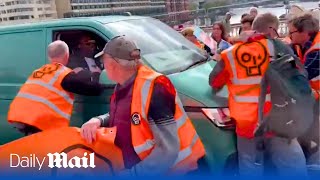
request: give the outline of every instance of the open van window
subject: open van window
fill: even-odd
[[[104,39],[92,32],[83,30],[65,30],[61,31],[56,31],[53,36],[53,40],[61,40],[67,43],[69,47],[70,53],[70,57],[69,62],[67,66],[72,69],[78,68],[79,67],[94,73],[101,73],[104,68],[102,64],[99,59],[94,59],[94,55],[102,50],[106,42]],[[96,79],[98,80],[99,75]]]
[[[198,48],[192,43],[186,39],[180,34],[173,29],[161,22],[161,21],[150,18],[145,18],[141,19],[121,21],[104,24],[108,30],[113,32],[113,34],[124,35],[128,36],[133,39],[141,50],[142,55],[142,59],[147,65],[151,67],[155,70],[166,75],[182,71],[193,65],[208,59],[205,52]]]

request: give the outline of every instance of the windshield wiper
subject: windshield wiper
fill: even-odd
[[[210,61],[210,57],[208,54],[205,58],[201,59],[200,60],[195,62],[188,66],[184,69],[179,72],[181,72],[185,71],[195,66],[203,63],[206,62]]]

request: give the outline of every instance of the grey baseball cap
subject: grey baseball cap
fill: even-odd
[[[117,58],[132,61],[130,60],[140,59],[140,50],[134,42],[127,37],[125,36],[117,36],[109,41],[105,46],[103,50],[94,56],[96,58],[100,57],[105,54],[107,54],[113,57],[113,58]]]

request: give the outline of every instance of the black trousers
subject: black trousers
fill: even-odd
[[[18,131],[22,133],[26,136],[40,132],[42,131],[36,127],[26,124],[19,123],[19,125],[18,123],[15,127]]]

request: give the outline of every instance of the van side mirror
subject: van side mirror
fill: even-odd
[[[116,85],[116,83],[110,80],[107,76],[106,70],[105,69],[101,72],[100,77],[100,83],[105,85],[107,89],[114,89]]]

